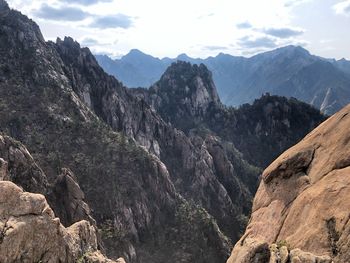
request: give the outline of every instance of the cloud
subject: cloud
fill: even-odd
[[[80,21],[90,16],[90,14],[85,12],[82,10],[78,8],[74,7],[52,7],[46,4],[42,4],[40,8],[34,11],[33,13],[36,17],[45,19],[49,20],[68,21]]]
[[[74,4],[85,5],[83,6],[87,5],[91,5],[101,3],[107,2],[111,2],[114,0],[62,0],[62,2],[70,4]]]
[[[252,28],[252,25],[247,21],[245,22],[241,22],[243,23],[236,24],[236,27],[239,29],[247,29]]]
[[[335,9],[336,14],[349,15],[350,15],[350,0],[346,0],[348,1],[343,1],[338,3],[333,6],[334,11]]]
[[[83,39],[80,42],[81,45],[84,46],[93,46],[101,44],[98,42],[99,41],[93,38],[87,37]]]
[[[287,0],[284,5],[286,7],[292,7],[297,5],[300,4],[307,2],[309,0]]]
[[[277,47],[277,45],[274,39],[271,38],[266,36],[254,38],[246,36],[241,38],[238,41],[238,45],[243,48],[273,48]]]
[[[228,48],[224,46],[205,46],[201,49],[213,51],[222,50],[227,50]]]
[[[284,27],[286,28],[267,28],[262,30],[265,34],[280,38],[288,38],[301,35],[305,32],[304,31],[300,29],[296,29],[290,28]]]
[[[212,17],[216,14],[212,13],[208,13],[208,14],[201,15],[196,18],[199,19],[203,19],[208,17]]]
[[[132,18],[129,16],[122,14],[115,14],[117,15],[100,16],[95,18],[93,22],[89,25],[92,27],[103,29],[110,28],[122,28],[126,29],[131,27],[133,24]]]
[[[36,17],[48,20],[59,21],[65,21],[74,22],[81,21],[87,18],[92,19],[92,22],[87,26],[101,29],[114,28],[122,28],[126,29],[132,26],[133,22],[131,17],[123,14],[107,15],[96,15],[86,12],[81,9],[77,7],[67,6],[56,7],[46,4],[42,4],[39,9],[35,10],[33,13]],[[77,2],[81,3],[86,2],[90,3],[95,2],[100,2],[95,0],[74,0],[73,2],[77,3]],[[105,2],[110,0],[102,0]]]

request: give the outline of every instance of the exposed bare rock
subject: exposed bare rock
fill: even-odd
[[[28,191],[45,194],[48,189],[48,184],[46,176],[40,167],[36,163],[24,145],[10,137],[5,135],[0,135],[0,166],[0,180],[8,180],[13,182],[19,185]]]
[[[4,181],[0,181],[0,262],[4,263],[21,262],[67,262],[75,262],[86,253],[97,251],[97,242],[95,230],[87,221],[80,221],[67,228],[62,227],[59,219],[55,217],[53,212],[46,201],[44,195],[24,192],[12,182]]]
[[[89,221],[92,225],[96,225],[95,221],[92,217],[90,208],[85,201],[85,196],[83,192],[77,182],[75,176],[72,171],[66,168],[63,168],[60,175],[57,178],[53,186],[53,201],[55,213],[58,214],[61,221],[63,225],[68,226],[76,222],[84,219]]]
[[[350,182],[350,105],[349,105],[320,125],[308,135],[299,143],[285,152],[264,171],[260,186],[254,200],[252,215],[249,224],[243,237],[235,246],[228,263],[247,262],[243,260],[250,253],[254,253],[249,244],[263,242],[269,244],[281,241],[286,242],[292,250],[290,256],[292,262],[337,262],[344,263],[348,261],[350,250],[348,244],[349,240]]]
[[[115,261],[113,261],[104,257],[99,251],[95,251],[95,252],[86,253],[80,260],[81,263],[126,263],[124,259],[123,258],[119,258]]]

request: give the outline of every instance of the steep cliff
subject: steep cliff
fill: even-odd
[[[350,154],[349,150],[350,134],[350,105],[349,105],[320,125],[309,134],[299,143],[285,152],[278,158],[264,171],[258,191],[255,197],[250,221],[245,233],[235,246],[228,263],[251,262],[260,258],[260,262],[279,262],[282,250],[285,257],[293,262],[348,262],[350,257],[349,242],[349,212],[350,206],[348,201],[350,190],[349,176]],[[278,244],[269,247],[273,242]]]
[[[59,218],[55,218],[54,214],[45,199],[43,195],[25,192],[13,183],[8,181],[0,181],[0,213],[1,217],[0,222],[0,261],[4,263],[21,262],[77,262],[83,259],[88,260],[90,252],[100,254],[100,260],[94,262],[115,262],[105,258],[97,250],[97,240],[95,228],[86,221],[80,221],[67,228],[60,224]]]
[[[37,177],[39,182],[41,172],[46,174],[47,181],[52,187],[47,196],[57,214],[67,226],[73,223],[88,210],[82,201],[83,194],[76,188],[79,183],[91,209],[109,256],[116,258],[123,255],[128,262],[165,262],[171,260],[190,262],[222,262],[229,254],[229,242],[220,230],[213,217],[208,214],[199,204],[192,205],[177,192],[166,167],[157,157],[151,154],[137,144],[133,139],[138,139],[141,145],[153,144],[151,152],[157,153],[156,132],[168,134],[170,142],[183,140],[185,145],[189,140],[181,133],[168,126],[157,125],[163,121],[146,104],[135,99],[113,78],[108,76],[99,68],[93,68],[97,64],[89,50],[69,48],[65,52],[63,43],[45,42],[37,25],[19,12],[9,9],[2,0],[0,14],[0,127],[3,132],[12,136],[26,145],[30,150],[35,161],[41,169],[26,170],[34,179],[28,179],[28,187],[38,187],[32,181]],[[64,55],[77,50],[79,56],[71,56],[74,62],[78,57],[84,67],[72,66]],[[92,85],[88,85],[75,73],[84,70],[84,78],[89,77]],[[211,192],[217,191],[221,186],[209,172],[216,188]],[[190,156],[193,148],[189,142],[188,151],[180,148]],[[15,182],[25,186],[26,181],[19,179]],[[69,47],[74,41],[66,39],[65,44]],[[183,161],[196,163],[198,159],[186,160],[184,156]],[[219,197],[228,200],[224,190]],[[229,200],[228,205],[222,202],[226,210],[231,209]],[[37,191],[45,193],[47,188],[40,189],[41,182]],[[154,133],[154,137],[148,137],[150,128]],[[230,228],[241,228],[244,224],[236,225]],[[81,209],[72,208],[79,202]],[[114,132],[111,127],[123,133]],[[98,69],[95,75],[89,74]],[[193,229],[190,236],[188,228]],[[208,166],[203,162],[204,170]],[[235,213],[229,213],[234,219]],[[15,180],[20,175],[14,174]],[[205,255],[202,251],[209,251]],[[62,189],[67,192],[62,194]]]
[[[50,43],[58,52],[64,63],[64,70],[75,92],[95,113],[115,130],[121,132],[143,146],[150,152],[159,157],[166,166],[177,191],[187,199],[193,201],[203,207],[214,217],[224,234],[233,240],[237,240],[245,225],[244,217],[248,214],[252,193],[249,189],[254,187],[257,180],[258,170],[244,161],[234,162],[228,158],[221,160],[216,159],[222,166],[233,167],[224,174],[218,171],[204,139],[198,136],[189,137],[181,131],[174,128],[171,124],[164,121],[161,115],[148,105],[148,101],[122,86],[117,80],[103,72],[88,49],[81,49],[79,44],[69,37],[62,40],[58,39],[56,44]],[[195,108],[191,108],[193,117],[205,112],[207,107],[213,102],[218,102],[218,98],[210,76],[210,72],[206,69],[185,63],[181,69],[169,69],[169,75],[165,81],[174,82],[173,78],[181,77],[184,71],[187,72],[187,76],[196,80],[191,87],[193,92],[193,100],[187,107],[191,107],[192,103],[196,104]],[[173,89],[174,93],[183,91],[185,82],[178,85]],[[200,83],[202,88],[198,93],[197,87]],[[222,180],[223,177],[233,177],[232,179]],[[175,99],[180,99],[179,95],[171,101],[175,104]],[[249,180],[253,184],[246,184]],[[205,96],[196,96],[200,93]],[[225,155],[223,147],[222,154]]]
[[[301,101],[266,94],[252,104],[245,104],[238,108],[226,107],[220,102],[210,71],[203,64],[199,66],[180,61],[171,65],[166,71],[158,82],[148,89],[130,89],[134,94],[143,99],[155,109],[163,119],[168,121],[177,128],[183,131],[188,135],[193,134],[212,134],[221,137],[222,141],[231,142],[243,154],[243,158],[256,166],[264,168],[286,149],[296,143],[326,118],[318,110]]]
[[[46,175],[34,160],[24,145],[7,136],[0,135],[0,200],[0,261],[5,263],[16,262],[75,262],[83,258],[88,259],[91,253],[96,254],[100,258],[95,262],[114,262],[105,258],[98,250],[100,246],[99,237],[95,223],[91,216],[89,207],[84,201],[83,194],[79,186],[75,183],[74,193],[80,193],[80,196],[76,196],[72,202],[66,204],[72,207],[64,212],[70,218],[70,222],[65,221],[69,227],[65,228],[61,223],[60,218],[56,216],[43,195],[51,196],[51,204],[60,205],[60,200],[56,199],[56,195],[51,193],[52,187],[48,182]],[[59,195],[66,196],[73,192],[62,188]],[[21,189],[33,192],[25,192]]]

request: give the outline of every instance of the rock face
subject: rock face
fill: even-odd
[[[177,128],[183,131],[189,136],[193,134],[215,134],[225,141],[233,143],[238,150],[243,154],[243,158],[256,166],[264,168],[286,149],[293,145],[325,119],[319,111],[312,107],[295,99],[290,99],[266,94],[259,99],[255,100],[252,105],[246,104],[237,109],[225,107],[219,100],[210,72],[203,64],[199,66],[184,62],[178,62],[172,64],[159,81],[148,89],[130,89],[136,96],[143,99],[156,110],[163,119],[168,121]]]
[[[349,203],[350,183],[349,185],[350,145],[350,106],[347,106],[315,129],[299,143],[285,152],[270,165],[263,173],[262,180],[254,200],[251,219],[245,233],[241,239],[235,246],[228,262],[254,262],[248,259],[253,258],[263,246],[267,252],[269,244],[280,242],[286,243],[291,250],[290,258],[296,257],[300,259],[291,262],[312,262],[305,258],[316,258],[318,262],[331,262],[330,258],[336,262],[347,262],[349,258]],[[295,249],[301,249],[303,253]]]
[[[97,251],[97,242],[95,230],[87,221],[80,221],[67,228],[62,227],[59,219],[54,217],[54,214],[45,199],[43,195],[24,192],[12,182],[0,181],[0,250],[0,261],[4,263],[19,262],[76,262],[86,253]]]
[[[143,89],[131,90],[136,94],[143,97],[162,117],[166,121],[173,123],[176,127],[186,132],[191,128],[199,124],[203,119],[209,107],[222,106],[213,82],[211,73],[204,64],[196,65],[192,65],[187,62],[178,61],[174,63],[167,69],[158,82],[157,82],[147,91]]]
[[[103,72],[88,49],[81,49],[79,44],[70,38],[62,40],[58,40],[56,44],[51,43],[58,52],[64,63],[64,70],[76,94],[102,119],[114,129],[132,138],[160,159],[166,166],[177,191],[186,198],[193,200],[198,204],[204,207],[215,219],[225,235],[234,240],[238,240],[238,234],[243,228],[246,223],[240,219],[248,213],[249,202],[243,202],[243,200],[251,200],[252,193],[247,188],[251,188],[241,178],[248,177],[252,178],[254,188],[257,176],[258,170],[243,161],[244,165],[233,163],[228,160],[220,162],[227,166],[239,167],[239,169],[232,169],[226,176],[235,176],[234,180],[220,181],[222,175],[217,171],[213,162],[213,158],[209,152],[204,140],[200,137],[192,138],[187,137],[182,131],[176,129],[170,124],[165,122],[159,114],[140,96],[135,94],[121,85],[117,80]],[[211,79],[210,72],[204,67],[193,66],[187,63],[181,63],[169,69],[168,74],[164,77],[162,82],[168,84],[169,90],[164,91],[164,96],[173,97],[165,94],[171,90],[179,95],[175,98],[180,100],[180,93],[190,87],[192,100],[186,104],[186,110],[192,111],[191,117],[201,116],[212,103],[219,103],[215,88]],[[228,195],[228,189],[237,189],[232,191]],[[175,87],[169,86],[172,83],[176,83]],[[185,77],[182,76],[183,72],[187,72]],[[184,78],[179,82],[179,78]],[[189,81],[193,82],[187,85]],[[85,100],[88,96],[89,100]]]
[[[37,25],[19,12],[8,9],[7,5],[0,10],[0,100],[0,130],[23,143],[32,151],[32,157],[41,169],[36,167],[33,160],[24,154],[24,162],[33,163],[32,171],[26,169],[13,175],[14,181],[28,190],[46,193],[49,188],[48,199],[66,226],[86,215],[88,221],[86,202],[90,206],[108,255],[115,258],[122,256],[129,262],[165,262],[172,260],[187,262],[222,262],[229,254],[230,242],[221,231],[214,218],[206,212],[198,201],[194,206],[181,196],[172,179],[177,175],[202,183],[208,187],[203,189],[198,182],[196,187],[201,191],[198,199],[205,197],[205,206],[214,208],[208,193],[215,197],[220,189],[218,212],[235,222],[229,229],[240,229],[244,225],[235,218],[241,209],[236,213],[228,195],[205,160],[210,164],[210,158],[205,149],[196,149],[183,133],[166,124],[147,104],[133,97],[118,81],[104,73],[88,49],[80,49],[79,45],[70,39],[55,43],[45,42]],[[167,167],[154,155],[149,152],[172,156],[174,171],[177,165],[182,168],[170,176]],[[11,170],[22,166],[12,166],[8,146],[4,152],[2,166]],[[171,155],[159,152],[159,142],[170,145],[169,152],[178,147]],[[40,174],[45,174],[49,187],[36,190],[37,185],[41,187]],[[196,168],[196,180],[188,176]],[[1,173],[2,178],[12,177],[11,173]],[[27,173],[29,178],[14,179]],[[80,185],[85,197],[78,189],[76,183]],[[61,169],[68,168],[74,175]],[[189,169],[183,174],[184,166]],[[206,172],[203,177],[201,171]]]
[[[237,240],[246,223],[259,170],[244,160],[231,141],[223,139],[213,133],[201,135],[200,130],[186,133],[174,127],[175,123],[166,123],[160,114],[141,97],[136,95],[102,70],[89,50],[68,37],[55,43],[45,42],[37,25],[19,12],[8,9],[6,4],[0,11],[0,128],[3,133],[10,135],[30,149],[32,157],[27,156],[20,146],[14,153],[16,158],[11,160],[11,145],[5,147],[1,162],[1,178],[12,180],[26,190],[44,194],[58,217],[66,227],[84,219],[95,225],[94,218],[108,256],[115,258],[124,257],[127,262],[223,262],[229,255],[231,240]],[[201,120],[212,105],[220,105],[209,72],[202,66],[194,66],[179,63],[181,70],[169,69],[168,77],[163,78],[164,83],[172,84],[174,78],[180,91],[186,91],[186,84],[189,80],[190,100],[181,109],[189,110]],[[32,165],[31,169],[21,169],[21,163]],[[16,173],[4,173],[5,168]],[[98,258],[98,254],[91,254],[91,258]]]
[[[20,186],[27,191],[44,194],[48,192],[49,185],[46,176],[42,170],[37,164],[26,148],[19,142],[8,136],[0,135],[0,166],[1,164],[0,180],[8,180],[13,182]]]

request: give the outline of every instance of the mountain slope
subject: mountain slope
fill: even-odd
[[[95,56],[99,64],[103,65],[103,69],[108,73],[114,76],[118,79],[122,81],[126,86],[131,87],[140,87],[149,86],[159,79],[160,76],[164,71],[169,64],[169,63],[145,54],[138,50],[133,49],[126,55],[121,58],[120,61],[112,59],[105,55],[97,55]]]
[[[216,219],[221,230],[232,240],[236,240],[246,223],[240,219],[248,213],[252,194],[250,190],[251,186],[243,183],[241,178],[250,177],[255,181],[258,175],[258,170],[243,161],[244,165],[233,164],[227,159],[221,161],[222,165],[235,167],[240,165],[240,169],[232,170],[225,175],[234,179],[222,181],[218,178],[223,176],[216,170],[212,157],[209,152],[205,141],[199,137],[189,138],[183,133],[164,121],[144,100],[134,96],[131,92],[122,86],[117,80],[103,72],[88,49],[81,49],[78,43],[66,37],[64,41],[59,40],[54,46],[59,53],[65,64],[64,69],[68,78],[71,82],[74,90],[86,104],[91,106],[92,110],[114,129],[132,138],[149,151],[158,156],[166,166],[177,190],[186,198],[193,200],[202,206]],[[197,75],[201,84],[208,81],[208,75]],[[237,189],[229,194],[226,189]]]
[[[213,133],[203,136],[199,133],[187,134],[164,121],[161,115],[141,97],[123,86],[119,81],[105,73],[87,48],[83,48],[71,38],[59,39],[55,42],[45,42],[36,24],[18,12],[1,5],[0,16],[0,127],[3,132],[12,136],[24,143],[31,152],[34,159],[46,175],[51,192],[46,193],[55,212],[66,226],[70,226],[84,210],[70,208],[78,203],[84,208],[83,200],[90,206],[108,255],[114,258],[124,256],[128,262],[223,262],[229,255],[230,240],[236,241],[246,224],[247,216],[250,212],[251,200],[258,178],[259,170],[244,160],[234,144]],[[187,86],[193,91],[193,98],[185,107],[201,120],[213,105],[222,106],[217,97],[210,73],[205,67],[186,65],[187,76],[181,68],[170,74],[169,83],[179,81],[178,91],[186,90],[188,78],[196,80]],[[82,200],[82,192],[74,191],[79,184],[86,198]],[[62,189],[68,190],[63,195]]]
[[[96,56],[102,67],[112,74],[118,76],[120,65],[129,65],[129,74],[137,78],[142,70],[156,69],[148,74],[153,78],[138,84],[137,86],[148,87],[150,82],[154,82],[154,78],[162,76],[160,72],[165,71],[167,65],[178,60],[182,60],[197,64],[204,63],[213,74],[213,78],[218,88],[218,93],[224,104],[236,106],[246,103],[250,103],[265,93],[268,92],[274,95],[281,95],[289,97],[294,97],[312,105],[320,109],[327,114],[332,114],[347,104],[350,100],[350,86],[349,63],[345,60],[335,61],[331,61],[312,55],[306,50],[300,47],[292,46],[287,46],[275,50],[259,54],[249,58],[237,57],[221,53],[215,57],[210,57],[206,59],[194,59],[184,55],[180,55],[175,59],[156,59],[142,53],[138,52],[140,59],[137,65],[137,71],[132,68],[133,63],[126,60],[127,55],[119,60],[109,60],[108,66],[100,56]],[[128,85],[130,85],[131,78],[124,77],[125,72],[118,77]]]
[[[78,184],[68,175],[61,174],[61,178],[70,179],[68,188],[61,187],[59,193],[52,193],[53,186],[49,184],[46,176],[43,171],[37,164],[24,145],[7,136],[0,135],[0,161],[1,165],[0,180],[0,227],[1,235],[0,241],[0,262],[12,262],[76,262],[84,258],[89,261],[92,255],[98,258],[97,262],[115,262],[105,258],[97,249],[101,248],[95,222],[91,217],[89,206],[84,201],[84,196]],[[64,212],[69,219],[69,223],[57,209],[52,210],[51,204],[55,207],[64,205],[71,206]],[[59,196],[65,196],[65,203],[56,198]],[[69,200],[72,193],[75,200]],[[43,195],[50,198],[50,203]]]
[[[282,251],[291,262],[348,262],[350,254],[349,247],[349,192],[349,164],[349,148],[350,106],[348,105],[319,126],[309,134],[299,143],[285,152],[278,158],[264,171],[260,185],[254,201],[251,219],[244,235],[236,245],[228,262],[255,262],[259,257],[261,262],[278,262]],[[269,246],[272,243],[277,243],[277,245]]]
[[[37,25],[19,12],[10,9],[1,0],[0,21],[0,73],[0,106],[0,126],[2,131],[25,143],[32,153],[33,157],[46,174],[50,184],[54,184],[63,167],[67,167],[74,172],[86,196],[86,201],[91,207],[108,254],[116,258],[122,255],[130,262],[166,262],[169,255],[173,255],[172,260],[192,262],[222,262],[227,255],[229,247],[228,242],[210,215],[199,206],[191,206],[175,189],[165,165],[123,134],[115,132],[95,115],[89,107],[94,106],[97,113],[102,115],[104,111],[94,99],[100,95],[99,90],[91,91],[91,95],[85,91],[89,86],[82,85],[83,89],[81,93],[77,88],[81,82],[78,78],[72,79],[70,74],[65,71],[70,64],[66,65],[62,59],[64,53],[59,43],[46,43],[43,38]],[[114,79],[105,75],[104,82],[97,82],[98,78],[90,80],[103,90],[111,81],[111,89],[117,91],[128,101],[128,92]],[[149,118],[160,119],[150,112],[138,110],[147,106],[132,99],[135,104],[135,114],[142,119],[143,114],[149,114]],[[98,64],[93,60],[84,60],[86,68],[92,63]],[[185,234],[190,223],[193,229],[190,236]],[[85,55],[79,49],[64,50],[68,52],[79,51],[78,55]],[[177,211],[182,211],[185,206],[183,217],[178,216]],[[195,216],[196,221],[185,221]],[[136,120],[132,123],[138,126],[140,122]],[[203,250],[209,252],[205,255],[199,252]],[[124,105],[122,99],[118,105]],[[67,39],[67,45],[72,42]],[[118,120],[122,120],[121,113]],[[115,121],[116,125],[122,122]]]
[[[297,142],[309,131],[325,119],[319,111],[306,104],[293,99],[288,99],[281,97],[266,95],[257,100],[251,105],[247,104],[237,109],[233,108],[228,108],[221,104],[217,94],[216,89],[209,70],[202,64],[198,66],[185,62],[178,62],[172,64],[166,71],[158,82],[148,89],[132,89],[134,94],[144,99],[161,115],[163,119],[172,123],[175,127],[184,131],[187,135],[205,133],[218,136],[223,140],[232,143],[243,155],[244,159],[260,167],[265,167],[283,151]]]

